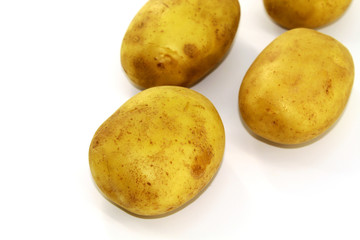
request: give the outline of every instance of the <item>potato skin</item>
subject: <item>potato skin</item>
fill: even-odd
[[[120,107],[111,117],[104,122],[96,132],[92,140],[89,151],[89,162],[92,175],[95,182],[105,197],[119,206],[132,213],[145,216],[155,216],[163,214],[178,208],[196,196],[212,179],[220,166],[224,152],[225,138],[224,128],[221,119],[212,103],[202,95],[188,88],[169,86],[162,86],[147,89],[137,94]]]
[[[333,22],[343,15],[346,10],[350,4],[352,0],[298,0],[294,1],[284,0],[263,0],[264,5],[267,12],[272,19],[278,24],[283,27],[288,29],[299,28],[303,27],[306,28],[318,28],[324,26]]]
[[[304,143],[318,136],[328,129],[338,118],[344,109],[351,91],[354,79],[354,65],[351,54],[341,43],[329,36],[310,29],[299,28],[288,31],[281,35],[265,48],[250,67],[244,78],[239,91],[239,106],[242,117],[247,126],[256,134],[270,141],[282,144],[297,144]]]
[[[238,0],[149,0],[136,15],[130,24],[124,37],[121,48],[121,63],[125,72],[135,85],[140,88],[146,88],[163,85],[172,85],[190,87],[201,79],[218,65],[227,53],[236,34],[240,18],[240,6]]]

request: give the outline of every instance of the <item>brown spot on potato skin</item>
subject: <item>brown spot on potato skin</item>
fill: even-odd
[[[207,132],[203,125],[203,120],[199,119],[197,123],[191,130],[190,128],[191,135],[188,142],[190,144],[194,147],[194,153],[192,162],[190,167],[191,175],[196,179],[200,179],[203,177],[207,167],[211,162],[214,156],[214,151],[212,146],[208,142]],[[198,107],[203,110],[204,110],[200,104]]]
[[[279,51],[269,51],[267,54],[268,61],[273,62],[280,56],[281,52]]]
[[[167,213],[168,212],[174,209],[174,207],[170,207],[167,209]]]
[[[136,35],[131,38],[132,42],[137,43],[140,41],[140,37],[137,35]]]
[[[192,176],[195,178],[200,178],[204,173],[205,169],[200,165],[195,164],[195,166],[194,164],[191,168],[192,172]]]
[[[331,92],[332,84],[332,80],[330,79],[328,79],[325,84],[324,88],[325,90],[325,92],[328,96]]]
[[[139,55],[139,56],[133,58],[133,62],[132,63],[136,71],[133,73],[136,78],[140,81],[136,83],[140,85],[147,87],[152,85],[157,81],[158,75],[146,60],[145,61],[146,57],[144,56]]]
[[[200,154],[195,157],[193,165],[191,167],[191,173],[193,177],[198,179],[202,177],[204,175],[207,165],[208,165],[212,162],[211,161],[214,155],[211,146],[209,146],[205,149],[201,149],[202,151]]]
[[[136,57],[138,58],[134,58],[133,63],[134,67],[138,69],[145,69],[147,66],[147,64],[146,64],[144,59],[141,57]]]
[[[162,63],[158,63],[157,66],[158,68],[165,69],[165,65]]]
[[[143,28],[145,24],[143,23],[145,22],[140,22],[137,26],[137,28],[141,29],[142,28]]]
[[[183,50],[184,54],[191,58],[194,58],[198,56],[199,55],[199,51],[195,45],[193,44],[185,44]]]

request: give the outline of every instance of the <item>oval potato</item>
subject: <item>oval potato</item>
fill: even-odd
[[[310,0],[295,0],[291,1],[277,0],[263,0],[264,5],[266,10],[269,15],[276,23],[285,28],[290,29],[303,27],[306,28],[317,28],[329,24],[333,22],[343,15],[346,10],[349,6],[352,0]]]
[[[95,182],[101,191],[109,200],[128,211],[137,215],[150,216],[161,215],[179,208],[199,194],[211,180],[219,168],[224,153],[225,137],[224,129],[221,119],[212,103],[202,95],[188,88],[169,86],[161,86],[147,89],[137,94],[120,107],[111,117],[104,122],[96,132],[92,140],[89,151],[89,162],[92,175]]]
[[[130,79],[137,87],[144,88],[163,85],[172,85],[190,87],[201,79],[219,64],[229,49],[237,31],[240,18],[240,6],[238,0],[160,0],[149,0],[136,15],[130,24],[124,37],[121,48],[121,63],[124,70]]]
[[[281,35],[265,48],[256,59],[249,69],[244,78],[239,91],[239,106],[242,117],[247,126],[257,135],[273,142],[284,144],[300,144],[315,138],[324,132],[337,120],[344,109],[349,97],[352,88],[354,77],[354,65],[351,54],[341,43],[329,36],[310,29],[301,28],[288,31]]]

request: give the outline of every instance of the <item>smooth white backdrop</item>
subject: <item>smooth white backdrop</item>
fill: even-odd
[[[254,59],[272,40],[285,31],[272,22],[265,11],[261,0],[240,0],[242,13],[239,28],[231,51],[221,65],[193,88],[210,99],[219,111],[226,129],[226,149],[222,165],[215,179],[203,194],[184,209],[164,218],[145,219],[132,216],[108,202],[97,190],[91,178],[88,163],[88,149],[92,136],[101,123],[128,99],[139,92],[128,80],[120,65],[120,46],[128,24],[147,0],[125,1],[88,1],[80,0],[44,1],[5,0],[0,2],[0,185],[2,195],[0,202],[0,239],[227,239],[285,239],[344,239],[351,240],[360,239],[360,86],[357,71],[360,66],[360,1],[354,1],[344,16],[336,22],[317,30],[332,36],[342,42],[352,53],[355,63],[356,75],[352,93],[346,109],[340,119],[327,135],[315,142],[300,148],[281,148],[259,141],[248,133],[241,122],[237,104],[238,90],[244,75]]]

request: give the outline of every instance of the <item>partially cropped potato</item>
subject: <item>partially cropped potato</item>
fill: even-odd
[[[239,97],[239,106],[243,120],[254,133],[270,141],[282,144],[296,144],[303,143],[315,138],[327,130],[340,116],[347,102],[352,88],[354,77],[354,66],[352,57],[347,49],[339,42],[331,37],[310,29],[301,28],[291,30],[281,35],[265,48],[250,67],[244,78],[240,88]]]
[[[263,0],[264,5],[267,12],[272,19],[277,23],[283,27],[289,29],[297,28],[301,27],[310,28],[317,28],[331,23],[339,18],[343,14],[350,4],[352,0]]]
[[[151,216],[160,215],[178,208],[194,198],[210,181],[218,170],[223,156],[225,140],[224,128],[221,119],[212,103],[202,95],[187,88],[171,86],[161,86],[147,89],[136,95],[119,108],[111,117],[104,122],[96,132],[92,140],[89,151],[89,160],[91,172],[95,182],[106,198],[128,211],[138,215]]]
[[[236,34],[240,18],[240,7],[237,0],[149,0],[136,15],[130,24],[122,42],[121,51],[121,62],[124,70],[135,85],[141,88],[147,88],[162,85],[172,85],[190,87],[201,79],[218,65],[227,53]]]

